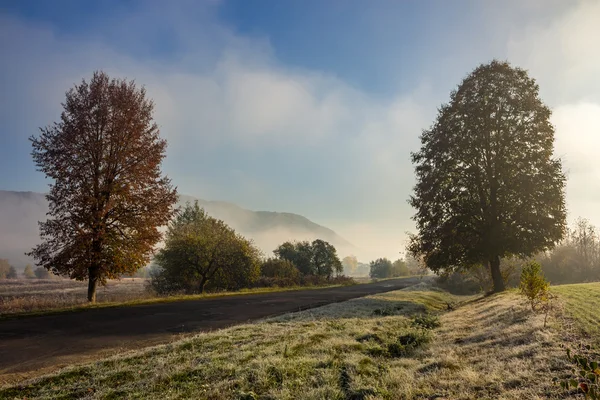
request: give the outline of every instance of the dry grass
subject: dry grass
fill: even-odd
[[[57,278],[55,279],[42,279],[0,280],[0,315],[67,308],[86,305],[87,283],[85,282]],[[125,302],[156,297],[145,289],[145,279],[139,278],[124,278],[120,280],[109,280],[106,286],[99,286],[97,293],[97,303],[106,303]]]
[[[284,287],[272,287],[243,289],[233,292],[217,292],[189,295],[182,295],[160,296],[147,289],[147,279],[139,278],[125,278],[118,280],[109,280],[105,286],[99,286],[97,293],[97,301],[94,305],[87,302],[87,283],[83,282],[57,278],[42,280],[35,279],[7,280],[0,280],[0,319],[72,311],[87,308],[96,308],[183,301],[217,297],[278,292],[297,290],[308,290],[344,286],[339,284]]]
[[[554,328],[542,329],[542,317],[532,314],[514,292],[482,299],[460,298],[438,291],[414,291],[402,290],[340,303],[196,336],[174,343],[71,369],[0,391],[0,398],[59,398],[248,399],[523,399],[564,398],[563,393],[551,383],[551,376],[567,368],[558,345],[560,336]],[[447,303],[469,301],[455,310],[441,315],[441,327],[433,332],[422,330],[411,325],[411,316],[428,310],[434,312],[447,308]],[[392,348],[402,334],[433,340],[431,344],[402,353],[394,353]]]

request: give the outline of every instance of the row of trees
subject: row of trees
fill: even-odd
[[[46,269],[39,267],[34,270],[30,264],[27,264],[23,272],[23,277],[29,279],[46,279],[50,277],[50,273]],[[18,279],[18,273],[15,267],[11,265],[7,259],[0,259],[0,279]]]
[[[401,259],[399,259],[393,262],[386,258],[380,258],[375,260],[370,263],[370,269],[369,276],[372,278],[386,278],[408,276],[412,274],[408,267],[405,261]]]
[[[540,254],[535,258],[543,267],[545,275],[551,283],[571,283],[591,281],[596,281],[600,280],[600,236],[597,229],[587,219],[579,218],[572,227],[568,229],[564,239],[552,250]]]
[[[158,293],[202,293],[206,290],[235,290],[257,286],[288,286],[301,284],[308,280],[330,280],[334,274],[340,274],[342,269],[335,247],[325,241],[318,239],[312,242],[285,242],[274,250],[275,257],[264,260],[261,253],[252,242],[236,232],[222,221],[209,216],[196,202],[184,207],[168,226],[164,246],[157,254],[154,260],[158,268],[153,270],[151,284]]]
[[[564,238],[566,229],[565,178],[560,159],[553,157],[554,128],[550,121],[551,110],[539,99],[539,86],[524,70],[495,60],[478,67],[451,93],[449,103],[442,105],[432,126],[421,134],[421,149],[412,155],[417,181],[410,203],[417,211],[414,217],[418,230],[411,238],[409,249],[412,256],[434,272],[443,273],[487,267],[496,292],[505,289],[500,260],[513,257],[526,258],[551,249]],[[40,224],[42,242],[29,253],[39,265],[56,274],[89,281],[88,300],[94,302],[97,285],[111,278],[133,273],[150,261],[154,246],[162,239],[158,227],[166,225],[173,216],[177,193],[170,180],[161,174],[160,165],[166,154],[166,141],[160,138],[157,126],[153,119],[153,102],[131,81],[109,79],[103,72],[95,72],[90,82],[83,81],[68,92],[60,122],[41,129],[40,137],[31,137],[33,158],[37,166],[52,182],[48,196],[50,218]],[[243,284],[221,272],[232,267],[251,279],[261,273],[256,250],[251,244],[221,223],[211,221],[201,230],[208,235],[200,237],[191,227],[167,234],[168,249],[184,249],[189,244],[200,244],[214,250],[202,254],[202,262],[181,250],[172,254],[165,250],[156,260],[164,265],[176,265],[167,260],[172,256],[189,266],[194,273],[172,272],[200,291],[215,281],[228,288]],[[342,269],[341,263],[331,257],[331,249],[323,242],[285,244],[276,250],[276,258],[291,262],[300,274],[330,277]],[[575,252],[587,266],[596,263],[590,246],[577,246]],[[224,254],[232,254],[235,260],[227,267]],[[588,236],[571,240],[565,248],[573,249],[573,240],[589,240]],[[229,241],[221,251],[221,240],[225,236]],[[223,263],[224,268],[215,271],[214,263]]]

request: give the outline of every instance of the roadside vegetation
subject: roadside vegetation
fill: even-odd
[[[514,291],[488,297],[458,296],[421,284],[413,288],[361,298],[209,333],[200,334],[188,339],[66,370],[0,391],[2,398],[141,398],[172,399],[176,398],[221,399],[402,399],[444,398],[461,399],[484,398],[520,399],[564,398],[564,391],[549,378],[553,374],[570,372],[570,364],[560,346],[561,338],[557,327],[543,329],[543,317],[531,312],[527,303]]]

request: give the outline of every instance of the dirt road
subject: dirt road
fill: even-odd
[[[70,364],[87,361],[100,357],[159,343],[166,343],[184,334],[217,329],[266,317],[305,309],[377,293],[400,289],[418,283],[420,278],[408,278],[344,287],[232,296],[191,301],[112,308],[91,309],[77,312],[0,321],[0,382],[14,382],[56,369]]]

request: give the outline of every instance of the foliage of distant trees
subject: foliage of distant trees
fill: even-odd
[[[343,273],[347,275],[352,275],[356,274],[358,266],[358,261],[356,257],[357,256],[351,255],[347,256],[342,259],[342,265]]]
[[[179,212],[168,227],[164,246],[155,257],[155,262],[160,268],[153,274],[151,284],[158,293],[173,293],[177,292],[194,293],[203,293],[206,289],[215,290],[234,290],[252,286],[260,274],[260,252],[253,243],[237,233],[222,221],[207,215],[197,202],[187,205]]]
[[[16,279],[18,278],[18,274],[16,269],[14,266],[10,266],[6,275],[6,278],[9,279]]]
[[[594,281],[600,281],[600,236],[597,228],[590,224],[588,220],[579,217],[572,228],[568,229],[565,238],[552,251],[544,252],[536,257],[543,267],[546,278],[552,283],[572,283]]]
[[[330,279],[334,274],[341,274],[343,270],[342,264],[333,245],[321,239],[315,239],[312,243],[307,241],[291,242],[286,242],[282,244],[273,252],[277,258],[291,262],[299,271],[302,275],[309,276],[315,276]]]
[[[437,272],[450,272],[485,264],[490,270],[494,291],[502,291],[505,287],[500,268],[500,259],[511,256],[529,257],[552,248],[564,235],[566,212],[564,193],[566,179],[559,159],[553,157],[554,129],[550,121],[550,109],[540,100],[538,86],[525,70],[513,67],[505,62],[494,61],[478,67],[450,94],[450,103],[442,105],[432,127],[421,134],[421,150],[411,155],[418,180],[409,203],[418,211],[414,217],[419,232],[411,237],[410,250],[415,257],[422,257],[427,267]]]
[[[369,274],[371,278],[386,278],[391,277],[392,263],[389,259],[385,258],[380,258],[375,260],[370,263],[370,274]]]
[[[396,277],[407,276],[411,275],[411,272],[408,267],[406,263],[403,259],[399,259],[393,262],[386,258],[380,258],[375,260],[370,263],[370,269],[369,276],[372,278],[377,278],[379,279]]]
[[[23,276],[27,279],[33,279],[36,277],[32,267],[30,264],[27,264],[24,269]]]
[[[8,276],[11,266],[8,260],[6,259],[0,259],[0,279],[7,279],[7,274]]]
[[[167,142],[160,137],[158,126],[153,120],[154,103],[147,98],[145,88],[138,89],[133,81],[111,79],[104,72],[95,72],[89,82],[84,81],[67,92],[60,121],[41,129],[40,137],[30,137],[33,146],[32,155],[36,166],[52,181],[47,199],[49,203],[49,220],[40,223],[40,232],[43,242],[30,252],[37,264],[57,274],[80,280],[88,280],[88,301],[95,302],[97,284],[135,271],[148,263],[154,247],[162,237],[157,227],[166,225],[173,214],[173,206],[177,200],[177,193],[170,180],[162,175],[160,165],[166,154]]]
[[[39,267],[34,270],[35,277],[39,279],[47,279],[51,277],[51,276],[50,272],[46,269],[42,267]]]

